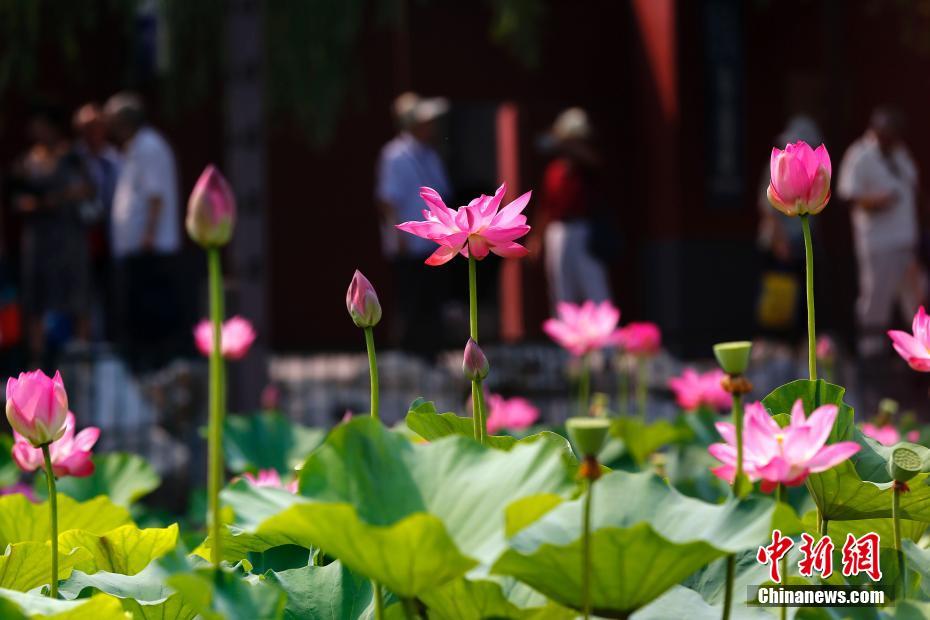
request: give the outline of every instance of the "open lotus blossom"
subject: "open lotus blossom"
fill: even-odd
[[[805,142],[799,141],[793,144],[787,144],[784,150],[773,148],[770,161],[771,180],[767,192],[768,198],[773,207],[790,216],[816,214],[823,210],[831,196],[830,188],[832,172],[832,167],[829,155],[823,143],[815,150]]]
[[[838,412],[836,405],[825,405],[816,409],[806,418],[802,402],[798,400],[792,408],[790,424],[782,429],[759,402],[745,407],[743,442],[744,472],[751,481],[761,480],[762,492],[771,492],[778,485],[796,486],[802,484],[809,474],[829,470],[861,449],[857,443],[848,441],[825,445]],[[714,474],[732,484],[736,465],[736,434],[734,425],[728,422],[717,422],[715,426],[726,443],[717,443],[710,446],[709,452],[723,464],[711,470]]]
[[[432,266],[441,265],[451,260],[456,254],[481,260],[491,253],[508,258],[526,256],[527,249],[515,241],[528,233],[530,229],[522,212],[530,200],[531,192],[527,192],[501,208],[501,203],[506,191],[506,184],[502,184],[492,196],[483,195],[456,210],[448,208],[436,190],[428,187],[422,187],[419,194],[429,208],[423,211],[424,221],[410,221],[397,225],[398,229],[435,242],[440,246],[425,262]]]
[[[75,435],[75,418],[72,412],[67,412],[64,431],[61,437],[49,445],[49,449],[53,471],[56,477],[68,476],[83,477],[91,475],[95,468],[91,456],[91,450],[99,438],[100,429],[96,427],[87,427]],[[14,445],[12,449],[13,460],[24,472],[31,472],[44,467],[45,463],[41,448],[33,447],[25,437],[14,431]]]
[[[721,370],[716,369],[700,374],[690,367],[683,371],[681,376],[671,378],[668,382],[669,387],[675,394],[677,403],[686,411],[693,411],[703,407],[718,411],[724,411],[730,408],[732,404],[732,396],[724,390],[721,383],[726,374]]]
[[[912,334],[897,330],[891,330],[887,332],[893,343],[894,348],[902,358],[906,360],[912,369],[922,372],[930,372],[930,319],[921,305],[913,319],[912,328]]]
[[[539,419],[539,410],[526,399],[521,397],[505,398],[498,394],[490,394],[487,400],[489,411],[487,422],[488,434],[494,434],[503,429],[516,430],[526,429],[534,424]]]
[[[288,491],[292,493],[296,493],[298,489],[298,481],[294,480],[285,485],[276,469],[263,469],[254,474],[247,472],[243,474],[243,478],[249,481],[253,486],[260,487],[267,487],[280,488]]]
[[[6,389],[6,413],[8,421],[14,430],[34,447],[38,447],[56,440],[61,437],[65,431],[66,416],[68,415],[68,399],[60,373],[56,371],[52,379],[39,369],[31,372],[20,373],[17,378],[9,377]]]
[[[656,324],[649,322],[633,322],[620,329],[618,337],[618,344],[627,352],[636,356],[650,356],[658,353],[661,347],[661,331]]]
[[[223,323],[221,333],[221,350],[223,357],[229,360],[239,360],[245,356],[256,338],[256,334],[252,325],[247,319],[239,316],[234,316]],[[194,331],[195,340],[198,350],[205,356],[209,357],[212,352],[213,342],[213,330],[212,323],[205,319],[198,324]]]
[[[620,317],[620,310],[607,301],[596,303],[589,300],[580,305],[567,302],[557,303],[557,318],[547,319],[543,324],[543,329],[554,341],[572,354],[579,357],[596,350],[617,344],[619,336],[618,324]]]
[[[897,444],[901,439],[900,432],[894,426],[887,424],[883,426],[879,426],[871,423],[863,423],[861,429],[863,434],[873,439],[883,445],[889,446]]]

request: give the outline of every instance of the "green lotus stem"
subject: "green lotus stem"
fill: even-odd
[[[473,404],[473,411],[474,423],[476,426],[476,440],[483,445],[486,445],[488,436],[486,419],[487,415],[487,410],[482,383],[479,379],[472,382]]]
[[[376,581],[372,580],[372,584],[374,599],[374,612],[375,620],[383,620],[384,612],[383,593],[380,584]]]
[[[736,467],[733,487],[734,491],[734,495],[738,495],[737,490],[741,480],[744,476],[743,465],[743,416],[742,395],[737,392],[732,394],[732,416],[735,429],[737,448],[736,463]]]
[[[823,537],[828,535],[828,526],[829,520],[826,518],[822,518],[819,529],[820,536]],[[818,509],[818,515],[820,514]]]
[[[415,599],[411,598],[402,598],[402,604],[403,608],[405,617],[408,620],[417,620],[419,617],[419,613],[416,604]]]
[[[581,368],[579,373],[578,396],[578,406],[579,408],[578,415],[583,417],[590,414],[590,367],[588,354],[584,354],[580,359]]]
[[[637,401],[638,415],[641,420],[645,421],[647,408],[649,371],[648,360],[644,355],[637,358],[637,383],[636,387],[637,393]]]
[[[44,457],[49,499],[50,513],[50,522],[51,562],[50,597],[54,599],[58,599],[58,567],[59,563],[58,534],[58,524],[57,493],[54,473],[50,455],[49,444],[42,444],[41,449]]]
[[[780,571],[783,585],[788,582],[788,572],[787,553],[782,556],[780,561],[781,565]],[[786,489],[783,484],[777,484],[775,491],[775,498],[776,502],[783,502],[787,504]],[[780,620],[787,620],[787,606],[780,606]]]
[[[906,566],[902,549],[901,539],[900,516],[900,497],[901,493],[898,482],[893,482],[892,509],[893,533],[894,545],[899,572],[899,581],[901,585],[901,598],[906,598]]]
[[[469,298],[470,337],[477,343],[479,342],[478,335],[478,314],[477,295],[476,272],[476,259],[471,255],[469,255],[468,262]]]
[[[582,527],[582,605],[583,615],[586,620],[590,619],[591,609],[591,597],[590,592],[591,570],[590,522],[590,516],[594,482],[586,477],[586,492],[583,506]]]
[[[628,415],[629,393],[629,377],[624,366],[624,359],[621,355],[618,373],[618,388],[617,401],[618,399],[617,412],[620,417]]]
[[[224,317],[223,283],[219,248],[208,248],[207,252],[208,264],[210,315],[213,329],[213,346],[209,359],[209,407],[208,440],[208,498],[210,533],[212,538],[211,559],[215,567],[219,567],[222,557],[222,527],[219,494],[224,478],[224,461],[222,449],[223,421],[225,410],[225,364],[222,354],[222,325]]]
[[[365,327],[364,331],[368,358],[370,379],[370,414],[372,418],[379,419],[379,378],[374,340],[372,327]]]
[[[726,583],[724,593],[725,597],[723,605],[722,620],[728,620],[730,617],[730,610],[732,605],[733,593],[733,584],[735,576],[735,556],[731,554],[727,557],[726,574]]]
[[[814,262],[809,217],[806,213],[799,216],[801,221],[805,246],[807,320],[808,326],[808,355],[809,377],[811,381],[817,381],[816,336],[814,290]]]

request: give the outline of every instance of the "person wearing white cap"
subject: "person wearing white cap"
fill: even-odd
[[[583,109],[575,107],[564,111],[557,117],[549,136],[557,153],[545,168],[540,206],[534,228],[543,233],[546,272],[551,302],[555,304],[562,301],[578,303],[589,300],[604,301],[610,298],[607,271],[601,260],[593,254],[592,218],[596,204],[601,198],[596,180],[601,166],[600,158],[591,143],[592,129],[587,114]],[[537,253],[539,237],[531,245],[531,253]]]
[[[399,129],[398,134],[382,148],[377,166],[375,196],[382,222],[381,235],[383,254],[393,263],[401,321],[399,339],[407,349],[431,351],[440,331],[435,306],[435,291],[426,280],[431,277],[432,270],[423,266],[424,259],[436,249],[433,242],[400,232],[394,225],[407,221],[422,219],[422,212],[425,206],[419,194],[422,186],[432,187],[444,197],[450,196],[451,186],[444,164],[432,144],[436,130],[436,121],[448,111],[448,101],[443,98],[424,98],[408,91],[395,98],[392,111]]]

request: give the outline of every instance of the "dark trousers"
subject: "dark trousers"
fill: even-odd
[[[114,306],[116,310],[116,331],[119,345],[129,364],[136,371],[152,370],[161,366],[187,349],[183,341],[185,313],[179,285],[179,272],[182,266],[180,255],[148,253],[132,255],[115,261]],[[188,341],[192,338],[187,328]]]
[[[423,258],[398,257],[393,260],[393,266],[395,282],[395,301],[396,331],[399,345],[404,349],[422,355],[431,355],[438,351],[443,343],[442,322],[442,309],[447,297],[447,275],[442,268],[428,266],[423,263]]]

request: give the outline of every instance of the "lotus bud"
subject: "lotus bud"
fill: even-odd
[[[587,457],[597,456],[604,444],[610,427],[610,421],[604,418],[582,417],[574,417],[567,420],[566,427],[569,437],[581,455]]]
[[[744,373],[748,366],[751,350],[752,343],[747,341],[737,341],[716,344],[713,348],[716,359],[723,370],[730,375],[740,375]]]
[[[487,377],[489,370],[489,363],[485,355],[479,346],[473,339],[469,338],[465,348],[462,367],[465,377],[472,381],[480,381]]]
[[[373,327],[381,321],[382,311],[379,300],[374,288],[370,282],[360,271],[356,269],[346,295],[346,307],[355,325],[361,328]]]
[[[68,413],[68,399],[59,371],[51,379],[40,370],[19,374],[18,378],[9,378],[6,390],[6,416],[13,429],[34,447],[39,447],[57,440],[64,435]]]
[[[186,228],[191,238],[204,248],[216,248],[226,245],[232,236],[236,215],[235,197],[227,181],[215,166],[211,164],[206,167],[197,182],[189,198],[186,220]]]

